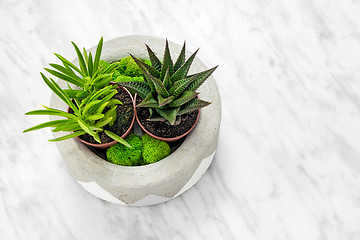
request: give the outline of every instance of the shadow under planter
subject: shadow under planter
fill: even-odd
[[[211,75],[208,80],[198,89],[200,98],[213,103],[202,109],[197,125],[178,148],[169,156],[158,162],[148,165],[132,167],[116,165],[105,160],[96,154],[83,144],[74,138],[56,143],[60,152],[72,175],[87,191],[100,198],[109,202],[132,206],[142,206],[156,204],[175,198],[195,184],[205,172],[210,165],[215,155],[219,133],[221,117],[221,103],[218,89],[214,79]],[[165,40],[157,37],[141,36],[125,36],[108,41],[104,43],[101,59],[111,62],[117,61],[131,53],[137,58],[147,59],[146,42],[160,59],[163,55]],[[54,93],[51,98],[50,107],[66,111],[67,107]],[[196,57],[188,74],[202,71],[208,68]],[[172,56],[178,56],[181,50],[181,45],[169,42],[170,51]],[[66,134],[61,132],[55,132],[53,137],[59,137]],[[62,81],[58,81],[59,86],[65,88],[67,84]],[[88,51],[95,53],[95,46]],[[186,51],[186,57],[192,54]],[[58,119],[51,116],[52,120]]]

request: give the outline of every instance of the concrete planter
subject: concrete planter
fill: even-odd
[[[212,102],[208,107],[202,109],[198,123],[179,148],[166,158],[156,163],[144,166],[132,167],[119,166],[106,161],[95,154],[87,147],[74,138],[56,143],[60,152],[72,175],[87,191],[100,198],[109,202],[132,206],[142,206],[156,204],[170,200],[181,194],[195,184],[205,172],[214,158],[218,139],[221,116],[221,107],[219,91],[212,75],[199,89],[201,99]],[[116,61],[126,56],[130,53],[137,57],[147,59],[147,52],[144,43],[149,45],[160,59],[163,55],[165,40],[160,38],[144,36],[127,36],[118,38],[105,42],[101,58],[110,62]],[[53,94],[51,98],[51,107],[67,111],[67,106]],[[196,57],[189,73],[199,72],[208,68]],[[168,42],[172,56],[177,57],[182,47],[174,43]],[[66,133],[54,133],[56,138]],[[66,87],[64,82],[58,82],[61,87]],[[187,52],[186,56],[189,57],[191,53]],[[95,47],[89,50],[95,52]]]

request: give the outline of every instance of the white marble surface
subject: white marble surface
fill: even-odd
[[[356,0],[328,1],[322,0],[208,1],[48,1],[40,0],[18,1],[2,0],[0,6],[0,239],[223,239],[356,240],[360,238],[360,2]],[[60,53],[69,58],[75,57],[70,40],[87,47],[94,46],[102,35],[107,40],[120,36],[134,34],[161,36],[181,44],[185,39],[189,50],[193,51],[200,46],[199,57],[210,67],[220,65],[214,74],[222,96],[223,114],[218,150],[213,164],[196,186],[174,200],[160,205],[138,208],[129,208],[104,202],[88,194],[70,175],[55,145],[46,141],[52,137],[48,129],[26,134],[20,132],[26,128],[47,119],[47,117],[25,117],[23,113],[49,103],[50,92],[38,74],[50,62],[57,62],[53,52]]]

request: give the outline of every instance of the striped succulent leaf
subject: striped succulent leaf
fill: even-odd
[[[182,106],[186,103],[195,98],[198,94],[196,92],[190,91],[186,91],[176,100],[172,101],[169,105],[169,107],[178,107]]]
[[[184,64],[185,60],[185,47],[186,43],[184,42],[182,49],[174,65],[174,70],[175,72]]]
[[[182,66],[181,64],[181,66],[171,77],[172,82],[175,82],[186,77],[192,63],[199,49],[198,48]]]
[[[143,101],[136,106],[138,107],[147,107],[158,108],[159,106],[159,105],[158,101],[155,100],[151,92],[143,99]]]
[[[163,80],[165,76],[167,69],[169,69],[169,74],[172,75],[174,70],[173,63],[171,57],[168,42],[166,38],[165,50],[162,65],[161,71],[160,80]]]
[[[148,83],[142,82],[118,82],[117,85],[122,86],[134,91],[135,92],[143,99],[151,92],[151,89]]]
[[[180,116],[184,114],[189,113],[191,112],[207,106],[212,103],[208,102],[195,98],[188,103],[181,107],[182,108],[178,111],[177,115]]]
[[[190,91],[194,91],[198,89],[212,73],[215,71],[218,66],[216,66],[212,68],[196,74],[191,76],[197,76],[195,80],[188,86],[186,90]]]
[[[150,60],[153,67],[159,72],[161,72],[162,63],[161,62],[151,49],[147,44],[145,44],[147,49]]]
[[[170,89],[169,90],[170,93],[176,97],[179,97],[185,90],[197,77],[196,75],[191,77],[182,79],[174,83]]]

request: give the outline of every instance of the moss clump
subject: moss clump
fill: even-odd
[[[170,155],[171,151],[169,146],[166,142],[153,138],[147,134],[142,135],[141,139],[137,134],[131,134],[124,139],[133,147],[131,149],[119,143],[112,146],[108,149],[106,153],[108,161],[118,165],[129,166],[136,166],[149,164],[154,163]]]
[[[120,61],[120,65],[118,69],[121,74],[126,76],[137,77],[142,76],[142,72],[141,70],[131,56],[129,56],[122,58]]]
[[[133,148],[129,148],[119,143],[118,143],[114,145],[109,148],[108,149],[106,153],[108,161],[118,165],[129,166],[136,166],[141,164],[142,150],[142,142],[139,136],[135,134],[130,134],[130,135],[125,138],[125,139],[132,147]]]
[[[166,142],[153,138],[147,134],[143,134],[141,138],[143,146],[143,150],[142,154],[143,162],[144,166],[146,164],[154,163],[170,155],[171,151],[169,146]]]

